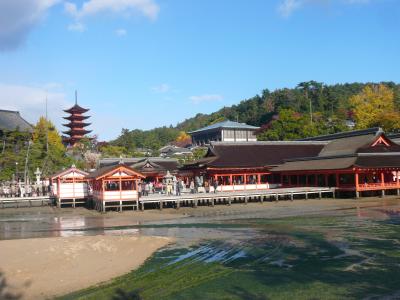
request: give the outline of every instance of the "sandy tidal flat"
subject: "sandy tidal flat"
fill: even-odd
[[[138,267],[156,250],[168,244],[171,240],[163,237],[129,236],[84,236],[80,237],[23,239],[19,240],[6,240],[0,241],[0,271],[7,282],[6,292],[22,295],[22,299],[45,299],[75,291],[95,284],[109,280],[117,276],[122,275]]]

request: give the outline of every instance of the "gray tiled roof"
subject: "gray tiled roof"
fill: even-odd
[[[12,131],[17,129],[21,131],[27,131],[31,132],[33,128],[31,124],[21,117],[18,111],[2,110],[0,110],[0,130]]]
[[[234,121],[227,120],[225,121],[220,122],[204,127],[194,131],[189,132],[189,134],[205,131],[211,130],[228,128],[231,129],[247,129],[256,130],[260,128],[255,126],[254,126],[243,123],[234,122]]]
[[[379,127],[375,127],[371,128],[359,130],[347,131],[333,134],[323,135],[312,137],[301,139],[303,141],[329,141],[344,138],[345,138],[368,135],[377,135],[383,132],[383,130]]]

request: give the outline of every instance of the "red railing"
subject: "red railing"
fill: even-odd
[[[383,184],[381,183],[367,183],[359,184],[358,187],[359,190],[368,190],[381,189],[396,188],[400,188],[400,184],[397,184],[397,182],[384,182]]]

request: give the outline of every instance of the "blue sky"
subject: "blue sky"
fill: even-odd
[[[395,0],[197,0],[11,0],[2,0],[0,4],[0,104],[2,108],[19,110],[29,121],[34,122],[45,110],[45,98],[48,98],[49,117],[62,130],[62,110],[73,104],[74,90],[78,90],[79,104],[91,109],[91,129],[103,140],[115,138],[123,128],[149,129],[158,126],[174,124],[198,113],[209,113],[255,95],[265,88],[272,90],[284,87],[293,87],[301,81],[314,80],[329,83],[380,81],[400,81],[400,3]]]

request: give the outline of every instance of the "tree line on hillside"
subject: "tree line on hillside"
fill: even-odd
[[[145,156],[141,148],[153,150],[151,155],[157,155],[157,150],[166,144],[173,143],[178,146],[184,146],[190,143],[190,137],[186,132],[227,119],[236,120],[261,127],[257,134],[259,140],[288,140],[349,130],[346,122],[353,121],[356,129],[379,126],[388,132],[398,132],[400,127],[400,86],[391,82],[361,84],[361,83],[327,85],[313,81],[301,83],[294,89],[281,89],[271,92],[265,89],[261,94],[232,106],[223,108],[212,114],[199,114],[178,124],[177,126],[163,127],[145,131],[123,129],[119,138],[109,142],[98,142],[95,137],[82,140],[78,146],[68,150],[63,144],[61,136],[51,122],[42,117],[33,128],[33,133],[16,131],[4,133],[1,137],[2,143],[0,159],[0,180],[10,180],[13,176],[34,178],[35,169],[40,167],[45,177],[74,164],[86,170],[95,168],[100,157]],[[197,149],[191,159],[196,159],[204,156],[204,149]]]
[[[18,130],[6,132],[2,134],[2,146],[0,158],[0,180],[9,180],[18,178],[22,180],[29,177],[33,180],[35,170],[39,167],[44,176],[48,176],[65,167],[77,162],[73,157],[66,155],[66,149],[59,134],[54,125],[42,116],[33,128],[33,132],[22,132]]]
[[[295,88],[288,88],[278,89],[272,92],[267,89],[263,90],[261,94],[242,101],[236,105],[225,107],[211,114],[198,114],[194,117],[183,121],[175,126],[163,127],[145,131],[137,129],[133,130],[123,129],[119,137],[109,143],[110,145],[122,147],[128,151],[133,151],[137,148],[147,148],[156,150],[168,143],[175,142],[180,134],[224,120],[229,119],[261,127],[257,134],[259,140],[285,140],[338,132],[350,129],[345,122],[356,121],[354,113],[359,111],[360,103],[352,102],[352,97],[359,95],[368,87],[374,92],[378,86],[390,92],[385,94],[386,100],[393,104],[392,111],[397,112],[400,107],[400,85],[392,82],[370,83],[352,83],[329,85],[314,81],[300,82]],[[381,126],[388,130],[396,131],[396,127],[381,124],[367,124]],[[355,123],[358,128],[365,128],[366,124],[359,120]],[[378,121],[384,115],[379,115]],[[370,97],[375,96],[370,93]],[[371,107],[375,109],[372,103]]]

